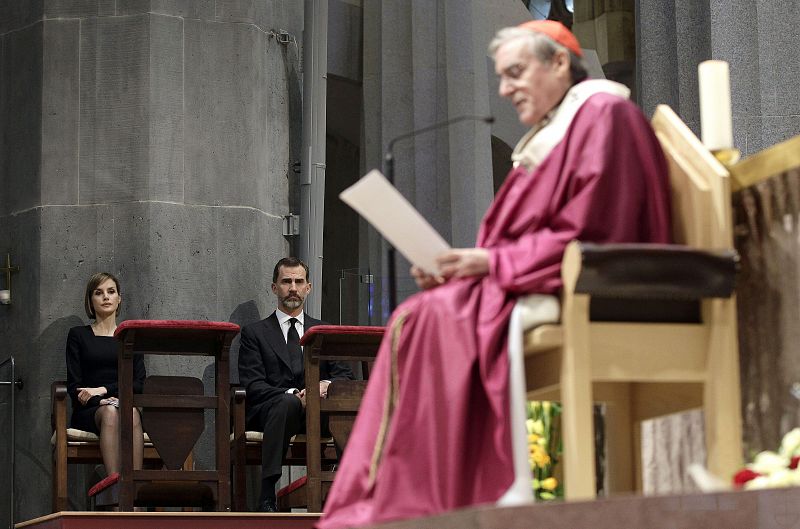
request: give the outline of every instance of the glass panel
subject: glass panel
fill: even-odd
[[[339,279],[339,325],[381,325],[379,296],[381,291],[380,278],[372,274],[369,269],[351,268],[340,270]]]

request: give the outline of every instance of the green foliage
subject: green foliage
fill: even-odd
[[[533,476],[532,486],[537,499],[546,501],[563,498],[563,486],[557,479],[555,475],[555,469],[562,453],[561,432],[561,405],[555,402],[543,401],[530,401],[527,405],[527,417],[526,426],[528,435],[529,459]]]

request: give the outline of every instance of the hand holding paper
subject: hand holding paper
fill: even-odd
[[[443,279],[478,276],[483,276],[489,273],[489,251],[484,248],[464,248],[460,249],[452,249],[440,255],[437,259],[438,268]]]

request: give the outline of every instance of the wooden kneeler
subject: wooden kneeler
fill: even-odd
[[[231,342],[240,329],[238,325],[222,322],[171,320],[129,320],[118,326],[115,335],[120,342],[119,364],[122,454],[131,454],[132,406],[144,408],[144,426],[150,430],[156,448],[165,460],[166,470],[133,470],[131,457],[123,457],[119,501],[120,510],[131,511],[134,505],[151,506],[175,506],[198,503],[205,508],[213,507],[219,511],[230,511],[229,392],[229,351]],[[153,378],[148,391],[140,395],[132,395],[132,358],[137,354],[212,356],[214,360],[214,395],[203,395],[202,382],[184,377]],[[215,470],[182,470],[181,465],[203,428],[204,409],[214,409]]]

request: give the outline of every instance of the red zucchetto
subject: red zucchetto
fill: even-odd
[[[571,51],[576,55],[582,57],[583,53],[578,40],[572,32],[565,26],[559,22],[551,20],[533,20],[522,23],[517,27],[527,29],[544,34],[559,44],[565,47]]]

